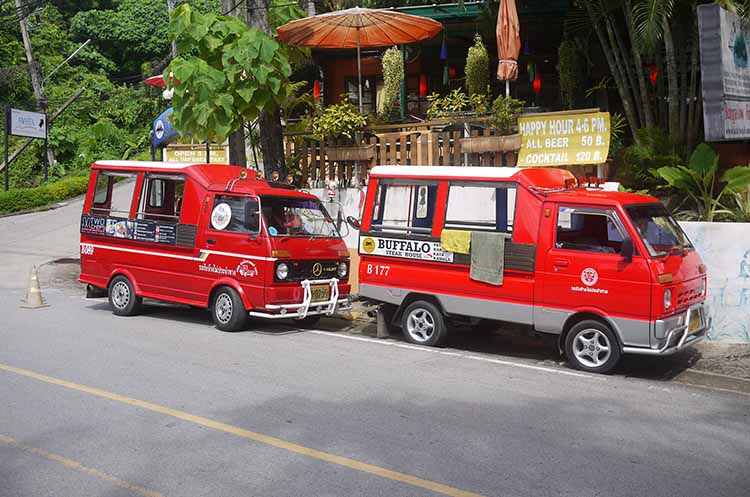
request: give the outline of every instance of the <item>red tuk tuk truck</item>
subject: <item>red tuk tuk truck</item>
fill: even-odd
[[[325,315],[350,308],[349,254],[336,226],[320,201],[313,195],[294,190],[288,186],[257,179],[254,172],[237,166],[126,161],[99,161],[93,164],[80,224],[81,282],[89,284],[90,294],[105,288],[115,315],[131,315],[137,313],[144,297],[211,309],[216,328],[232,332],[242,328],[248,316],[272,319],[293,318],[309,325]]]
[[[359,245],[360,260],[359,275],[361,298],[390,306],[395,311],[391,324],[400,325],[407,340],[418,344],[438,346],[446,341],[448,318],[459,316],[524,324],[539,332],[559,335],[558,344],[575,368],[602,373],[612,370],[623,354],[668,355],[702,340],[711,326],[704,308],[707,277],[705,267],[682,229],[659,200],[645,195],[610,191],[581,185],[567,170],[548,168],[430,167],[381,166],[372,169],[362,218]]]

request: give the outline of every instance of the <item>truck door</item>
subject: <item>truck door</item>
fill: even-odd
[[[206,226],[202,239],[203,243],[202,260],[198,266],[198,272],[206,287],[210,288],[216,280],[227,278],[238,282],[251,302],[262,302],[264,263],[268,256],[265,243],[260,239],[260,200],[253,196],[221,193],[213,196]]]
[[[629,262],[622,254],[623,241],[632,242],[617,212],[613,208],[567,205],[552,206],[552,214],[545,224],[550,231],[544,238],[551,241],[543,266],[543,282],[539,308],[535,313],[535,322],[542,331],[560,331],[566,318],[575,312],[588,311],[607,317],[614,325],[624,345],[649,346],[650,294],[650,272],[645,257],[636,253]]]

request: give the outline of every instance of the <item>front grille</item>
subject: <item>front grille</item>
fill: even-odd
[[[678,290],[677,295],[677,307],[687,306],[698,300],[702,297],[701,291],[701,284],[699,283],[689,288],[682,288]]]
[[[312,280],[338,278],[337,268],[340,260],[312,260],[310,261],[280,261],[276,263],[284,262],[288,264],[290,269],[289,276],[283,281],[301,281],[307,279]],[[344,281],[349,278],[343,278]]]

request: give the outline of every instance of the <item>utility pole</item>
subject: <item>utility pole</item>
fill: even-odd
[[[283,129],[281,125],[280,111],[277,105],[271,110],[263,111],[260,115],[258,120],[260,133],[260,144],[263,155],[264,171],[266,178],[270,177],[273,170],[278,170],[281,178],[286,178],[285,160],[283,144]],[[271,29],[268,18],[269,0],[248,0],[248,5],[246,22],[251,27],[272,35]]]
[[[30,77],[38,110],[46,114],[48,102],[44,93],[43,84],[40,72],[40,68],[34,58],[26,21],[27,13],[21,0],[15,0],[16,7],[19,17],[19,21],[21,34],[29,70]],[[53,151],[46,146],[45,159],[47,164],[52,165],[56,162]]]
[[[235,165],[246,167],[247,163],[244,130],[244,125],[236,131],[230,134],[229,139],[229,163]],[[244,12],[239,4],[244,2],[253,0],[221,0],[221,12],[232,16],[241,18],[239,14]]]
[[[316,10],[314,0],[304,0],[305,4],[305,9],[308,16],[309,17],[315,16],[316,14]]]

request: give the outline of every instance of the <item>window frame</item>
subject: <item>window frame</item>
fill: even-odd
[[[89,210],[89,214],[93,215],[132,220],[131,214],[136,190],[139,184],[140,173],[136,172],[106,170],[100,169],[97,173],[96,185],[99,185],[99,180],[102,176],[108,178],[107,191],[107,196],[104,202],[95,203],[93,196]],[[112,206],[113,196],[113,190],[116,183],[115,178],[119,178],[117,177],[134,179],[132,190],[129,197],[130,201],[127,211],[117,210],[113,210]],[[95,186],[94,198],[96,196],[96,186]],[[106,209],[101,205],[107,205]],[[116,214],[126,214],[124,216]]]
[[[182,208],[177,209],[176,185],[181,182],[183,186],[183,198],[188,179],[185,174],[173,174],[154,172],[144,172],[142,180],[137,207],[134,218],[136,220],[179,224],[182,216]],[[165,198],[166,186],[166,181],[171,181],[175,183],[175,215],[145,212],[147,207],[158,209],[163,208]],[[162,207],[151,205],[152,180],[160,180],[162,187]],[[144,216],[151,216],[159,219],[149,219]]]
[[[488,232],[497,233],[505,233],[512,236],[514,230],[518,200],[519,183],[514,181],[499,181],[495,182],[491,181],[453,180],[448,180],[447,184],[445,202],[445,206],[442,229]],[[475,226],[481,226],[481,223],[473,223],[461,221],[450,221],[448,217],[448,211],[450,203],[450,191],[452,186],[468,186],[482,188],[489,188],[494,189],[503,188],[507,190],[514,189],[515,193],[513,205],[513,224],[508,224],[506,232],[495,229],[476,229]],[[497,219],[495,219],[495,228],[497,225]],[[459,225],[463,223],[465,227]]]
[[[557,250],[569,252],[600,255],[622,257],[622,252],[616,252],[609,253],[605,252],[597,252],[568,248],[558,247],[558,238],[559,218],[561,208],[571,209],[571,214],[580,214],[599,215],[610,219],[621,236],[623,240],[621,243],[628,239],[633,240],[613,207],[585,207],[566,204],[557,204],[554,223],[554,233],[553,247]],[[638,255],[638,251],[634,250],[634,256]]]
[[[236,236],[242,236],[246,237],[251,236],[259,236],[264,230],[265,224],[263,221],[261,200],[259,196],[256,195],[240,194],[224,192],[217,192],[212,194],[211,207],[208,215],[207,224],[207,232]],[[244,231],[232,231],[225,229],[220,230],[213,227],[212,217],[213,211],[217,204],[217,199],[221,197],[228,197],[244,199],[251,199],[256,200],[258,207],[258,229],[256,232]],[[245,222],[243,219],[243,227]]]
[[[375,197],[372,208],[370,212],[370,222],[369,231],[376,231],[384,236],[402,236],[406,235],[424,238],[432,238],[432,234],[435,227],[436,216],[439,205],[440,185],[441,181],[437,179],[407,178],[379,178],[375,193]],[[376,223],[376,220],[379,216],[384,208],[385,203],[381,204],[381,187],[385,185],[388,187],[396,186],[417,187],[421,186],[434,187],[434,206],[431,227],[398,226],[380,223]],[[408,221],[413,221],[416,217],[412,217],[410,212],[409,214]]]

